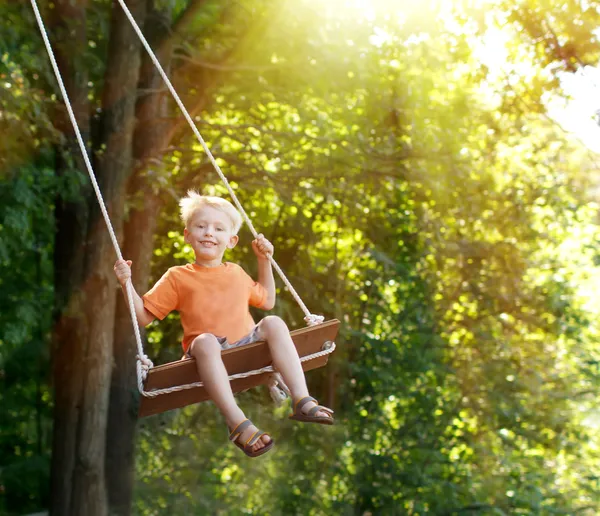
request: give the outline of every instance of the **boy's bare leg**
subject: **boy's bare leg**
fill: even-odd
[[[247,418],[237,404],[232,392],[227,372],[221,357],[221,347],[215,336],[208,334],[204,334],[194,339],[190,347],[190,353],[195,359],[199,375],[209,396],[223,415],[231,431]],[[243,431],[239,439],[239,443],[245,443],[258,429],[252,425]],[[255,452],[270,442],[270,437],[263,436],[251,447]]]
[[[277,370],[281,374],[291,393],[293,401],[297,401],[304,397],[309,396],[305,378],[300,359],[295,346],[291,338],[288,327],[282,319],[276,316],[268,316],[259,322],[259,329],[261,333],[261,337],[267,340],[274,365]],[[309,402],[302,407],[301,411],[306,413],[317,404],[313,402]],[[331,417],[331,415],[322,411],[318,411],[316,415],[320,417]]]

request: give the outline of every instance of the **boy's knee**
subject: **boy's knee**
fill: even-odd
[[[206,333],[198,336],[192,342],[190,350],[190,354],[194,357],[204,357],[222,353],[221,352],[221,347],[216,337],[211,334]]]
[[[279,329],[283,329],[287,331],[287,326],[285,322],[281,318],[277,316],[270,315],[261,320],[260,324],[261,330],[268,331]]]

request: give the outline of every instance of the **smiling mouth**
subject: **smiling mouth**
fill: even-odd
[[[211,246],[211,247],[216,245],[216,243],[208,241],[201,241],[200,244],[203,245],[207,246]]]

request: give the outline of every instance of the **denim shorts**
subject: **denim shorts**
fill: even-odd
[[[217,340],[221,346],[222,350],[225,350],[239,347],[257,342],[261,340],[260,332],[257,324],[249,333],[240,339],[232,343],[229,343],[226,337],[221,337],[215,336]],[[187,352],[186,350],[185,356],[191,358],[190,349],[191,349],[191,345]]]

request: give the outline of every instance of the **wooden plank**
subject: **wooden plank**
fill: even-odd
[[[145,390],[159,389],[192,383],[200,381],[194,359],[186,359],[158,366],[151,369],[145,384]],[[230,375],[258,369],[271,365],[271,359],[267,344],[263,342],[258,342],[239,348],[222,351],[223,360],[227,370]],[[139,417],[143,417],[182,407],[209,399],[204,387],[200,387],[157,396],[153,398],[141,397],[139,412]],[[325,341],[335,341],[339,328],[340,322],[334,319],[315,326],[292,331],[291,336],[301,358],[320,351]],[[233,392],[237,393],[267,382],[270,373],[265,373],[235,380],[231,382]],[[328,355],[302,363],[305,371],[324,366],[327,363]]]

